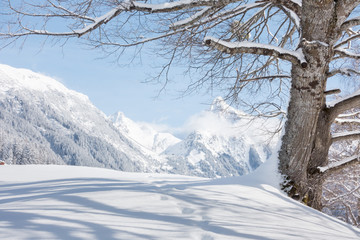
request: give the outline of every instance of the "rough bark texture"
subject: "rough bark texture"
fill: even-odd
[[[330,147],[332,143],[331,133],[331,126],[333,121],[330,116],[330,112],[324,105],[319,114],[312,151],[309,163],[307,167],[308,188],[307,197],[305,203],[317,209],[322,209],[322,187],[325,180],[323,174],[319,171],[318,167],[320,167],[328,165],[328,154]]]
[[[336,31],[335,3],[331,0],[309,0],[302,3],[302,15],[301,24],[303,36],[301,46],[309,66],[305,68],[293,64],[292,69],[292,83],[290,95],[291,96],[288,109],[288,118],[285,128],[285,135],[283,136],[281,149],[279,153],[279,170],[288,180],[285,186],[291,196],[298,198],[314,208],[320,209],[321,205],[320,196],[321,196],[322,176],[317,170],[317,166],[321,166],[327,162],[328,141],[330,141],[330,126],[326,120],[328,117],[326,113],[325,102],[326,75],[332,54],[331,49]]]

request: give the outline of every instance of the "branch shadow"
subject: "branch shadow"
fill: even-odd
[[[241,219],[242,213],[254,212],[253,220],[255,221],[259,214],[270,215],[275,219],[280,218],[298,219],[302,221],[301,214],[305,213],[320,219],[312,224],[319,224],[323,217],[351,231],[360,238],[360,232],[345,223],[343,224],[330,217],[319,215],[315,210],[299,205],[280,193],[265,188],[261,184],[254,186],[242,186],[259,189],[269,195],[287,203],[289,207],[284,209],[277,206],[268,206],[263,202],[235,192],[221,191],[218,186],[234,185],[233,181],[202,180],[204,181],[155,181],[148,183],[131,180],[122,180],[107,178],[74,178],[11,184],[3,184],[0,189],[0,240],[5,236],[2,230],[6,228],[16,230],[26,229],[30,231],[45,231],[56,239],[65,239],[74,240],[86,238],[74,234],[75,231],[82,231],[96,239],[119,239],[118,236],[127,236],[133,239],[159,239],[159,232],[163,235],[170,234],[169,225],[174,228],[180,233],[187,230],[207,232],[203,239],[212,239],[211,234],[216,236],[221,235],[230,239],[250,239],[269,240],[274,238],[266,236],[264,232],[278,231],[278,233],[290,238],[300,231],[313,231],[308,229],[297,226],[293,233],[287,229],[274,223],[266,225],[255,227],[249,223],[249,219]],[[173,203],[181,203],[183,207],[181,213],[170,212],[166,213],[156,212],[156,207],[152,210],[140,210],[122,207],[122,200],[128,193],[139,193],[152,194],[158,197],[158,201],[169,199]],[[222,219],[217,219],[211,215],[213,209],[219,209],[225,213],[238,213],[240,218],[233,222],[221,223]],[[120,221],[130,218],[132,222],[141,221],[148,221],[153,223],[150,227],[141,225],[137,227],[126,228],[128,223]],[[111,197],[118,197],[118,202],[111,204],[103,202],[101,196],[106,193],[112,193]],[[114,225],[103,223],[95,218],[102,218],[111,217],[117,221]],[[58,205],[45,206],[33,204],[33,203],[50,200]],[[334,236],[332,231],[324,233],[324,239],[330,239]],[[294,216],[294,203],[299,213],[299,217]],[[90,215],[94,218],[75,217],[74,216]],[[231,201],[219,201],[224,197],[231,198]],[[55,216],[56,211],[61,211],[63,215]],[[323,227],[332,227],[323,223]],[[339,237],[342,231],[338,228]],[[255,230],[249,233],[249,228]],[[248,206],[250,200],[253,204]],[[62,224],[50,224],[58,222]],[[151,202],[142,204],[150,204],[151,209]],[[27,203],[31,208],[27,208]]]

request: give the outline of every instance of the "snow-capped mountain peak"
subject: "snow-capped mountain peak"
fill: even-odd
[[[147,155],[133,142],[115,128],[105,115],[90,102],[87,96],[67,88],[59,82],[47,76],[24,69],[18,69],[5,65],[0,65],[0,159],[12,164],[49,163],[103,167],[129,171],[152,171],[158,166],[157,161]]]
[[[48,76],[42,74],[36,73],[30,70],[26,69],[20,69],[9,66],[8,65],[0,64],[0,77],[1,82],[0,91],[5,92],[11,90],[16,90],[25,89],[42,92],[54,91],[55,92],[61,92],[65,94],[75,95],[85,101],[89,101],[88,97],[85,95],[67,88],[60,82]]]
[[[236,109],[228,104],[222,97],[216,97],[212,103],[212,105],[210,107],[210,112],[214,113],[221,117],[231,121],[236,121],[240,119],[249,119],[252,117],[240,110]]]
[[[210,110],[202,112],[192,117],[185,126],[187,135],[181,140],[170,133],[157,131],[151,124],[131,121],[122,111],[108,117],[93,105],[85,95],[68,89],[56,80],[29,70],[17,69],[4,65],[0,65],[0,159],[9,164],[50,163],[104,167],[127,171],[146,172],[163,172],[206,177],[217,177],[242,175],[252,171],[268,158],[270,148],[265,141],[266,135],[262,133],[255,135],[264,124],[263,119],[258,119],[252,126],[248,125],[247,115],[240,111],[230,106],[220,97],[216,98]]]
[[[225,100],[221,97],[219,96],[214,99],[210,108],[210,111],[218,112],[222,112],[225,111],[231,107],[225,102]]]
[[[110,116],[110,120],[113,121],[115,127],[120,131],[124,133],[130,138],[147,149],[155,152],[156,153],[160,153],[164,151],[168,147],[180,141],[181,140],[168,133],[163,133],[159,132],[152,128],[150,124],[144,123],[138,123],[133,121],[125,116],[121,111]]]

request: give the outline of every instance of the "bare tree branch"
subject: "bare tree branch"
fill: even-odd
[[[357,91],[357,92],[342,99],[338,100],[335,101],[329,104],[328,106],[330,113],[330,118],[333,122],[337,116],[342,113],[353,108],[360,107],[360,91]]]
[[[203,18],[213,12],[216,8],[210,7],[206,7],[199,11],[197,12],[193,15],[186,19],[173,23],[170,27],[170,28],[175,30],[180,28],[194,24],[197,21]]]
[[[341,69],[337,69],[332,71],[328,73],[327,74],[328,78],[335,76],[337,74],[345,75],[350,77],[352,74],[359,75],[360,75],[360,72],[350,68],[339,68]]]
[[[358,117],[358,116],[360,113],[360,111],[357,111],[353,112],[344,114],[340,114],[336,117],[341,118],[356,117]]]
[[[347,38],[348,39],[343,40],[339,43],[334,46],[335,49],[341,47],[343,45],[348,44],[352,41],[357,39],[360,38],[360,33],[356,33],[358,34],[354,34]]]
[[[339,89],[332,89],[334,90],[330,90],[324,91],[324,94],[327,95],[338,94],[342,91]]]
[[[253,9],[263,7],[270,6],[270,4],[268,4],[261,2],[257,2],[253,4],[244,4],[237,7],[233,9],[221,11],[220,13],[214,14],[213,16],[205,17],[207,16],[215,11],[220,11],[218,10],[222,8],[218,6],[205,7],[204,9],[200,10],[193,15],[187,18],[171,24],[170,28],[173,29],[178,29],[182,27],[186,27],[188,26],[193,27],[194,23],[196,27],[196,25],[203,24],[213,21],[217,19],[222,19],[223,21],[245,13]]]
[[[271,56],[279,58],[283,60],[286,60],[295,64],[300,64],[304,67],[306,67],[307,63],[300,48],[298,51],[292,51],[286,50],[282,48],[271,45],[265,44],[260,44],[249,42],[229,42],[218,39],[211,37],[206,37],[204,40],[205,44],[214,48],[220,51],[231,55],[244,53],[261,55],[266,56]]]
[[[10,9],[16,13],[23,16],[35,17],[58,18],[64,18],[71,17],[86,20],[91,22],[95,22],[95,19],[88,16],[86,16],[73,12],[68,9],[65,8],[60,5],[55,5],[53,2],[49,1],[48,1],[53,7],[62,11],[64,13],[54,14],[56,13],[50,14],[45,14],[29,13],[25,11],[21,11],[13,7],[10,0],[8,0],[8,4]]]
[[[350,165],[355,164],[359,164],[360,158],[360,156],[358,155],[356,156],[349,157],[343,160],[332,163],[324,167],[318,167],[319,171],[323,173],[330,174],[330,173],[335,171],[349,166]]]
[[[343,124],[359,125],[360,125],[360,119],[350,119],[336,118],[334,122],[338,124],[345,125]]]
[[[193,0],[183,1],[179,0],[181,1],[168,2],[163,4],[151,4],[138,2],[134,1],[130,1],[129,4],[126,2],[122,3],[122,5],[128,5],[126,8],[127,8],[131,11],[135,10],[138,11],[152,13],[162,13],[178,11],[184,9],[207,6],[224,6],[230,3],[233,3],[243,1],[241,0]]]
[[[75,36],[80,37],[94,30],[107,23],[117,16],[122,12],[131,11],[135,11],[153,13],[165,13],[169,12],[178,11],[182,9],[186,9],[204,6],[217,6],[230,3],[231,2],[236,2],[242,0],[229,0],[225,1],[207,0],[198,1],[192,0],[187,1],[179,1],[161,4],[150,4],[133,1],[126,1],[122,2],[116,7],[112,9],[103,15],[95,19],[87,16],[83,16],[72,12],[62,7],[53,5],[55,8],[60,9],[66,12],[68,17],[69,14],[74,17],[82,19],[86,19],[92,21],[93,23],[88,25],[84,28],[68,32],[56,33],[44,30],[32,30],[28,28],[22,27],[25,32],[15,33],[0,33],[0,36],[17,37],[32,35],[62,36]],[[13,11],[14,11],[20,14],[29,16],[29,13],[24,13],[20,11],[16,10],[11,7]],[[57,14],[53,15],[49,14],[43,16],[47,17],[62,16]]]
[[[360,5],[360,4],[359,0],[338,0],[336,1],[337,7],[337,14],[342,17],[337,19],[340,21],[340,29],[341,31],[345,31],[348,29],[357,25],[359,25],[358,18],[359,17],[355,17],[351,19],[347,20],[348,16],[352,13],[355,8]]]
[[[338,48],[334,50],[334,53],[339,55],[341,57],[345,57],[355,59],[360,59],[360,54],[356,54],[348,51],[342,48]]]
[[[350,28],[355,26],[360,25],[360,17],[355,17],[357,18],[353,18],[346,21],[342,24],[341,28],[344,32],[345,31]]]
[[[240,80],[240,82],[248,82],[253,81],[264,80],[266,79],[271,81],[277,78],[291,78],[291,76],[287,75],[271,75],[269,76],[261,76],[253,78],[248,79]]]
[[[291,0],[263,0],[258,2],[271,2],[273,5],[277,6],[284,7],[292,11],[298,15],[300,18],[301,14],[301,6],[297,4],[299,3]]]
[[[359,139],[360,137],[360,131],[351,131],[343,133],[338,133],[332,134],[332,142],[340,141],[349,140]]]

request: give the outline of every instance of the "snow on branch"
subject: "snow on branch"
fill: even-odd
[[[318,167],[319,171],[323,173],[325,172],[337,170],[354,163],[358,163],[360,160],[360,155],[356,155],[358,156],[353,156],[343,159],[343,160],[331,163],[329,165],[322,167]]]
[[[190,25],[195,22],[207,15],[213,11],[213,8],[211,7],[205,7],[205,8],[198,12],[188,18],[178,21],[174,23],[169,27],[172,29],[177,29],[185,26]]]
[[[354,112],[346,114],[342,114],[338,115],[338,118],[344,118],[353,117],[357,117],[360,113],[360,111],[356,111],[358,112]]]
[[[284,7],[283,8],[284,12],[286,13],[293,22],[298,30],[299,28],[300,30],[300,19],[298,15],[293,11],[288,8]]]
[[[20,16],[30,16],[35,17],[40,16],[45,18],[60,17],[68,17],[81,20],[88,23],[88,24],[78,29],[73,29],[62,32],[54,32],[47,29],[34,29],[23,26],[20,18],[18,19],[19,23],[19,29],[15,32],[0,33],[0,37],[5,38],[18,38],[30,35],[38,35],[64,37],[81,37],[99,28],[124,12],[166,13],[179,11],[189,9],[194,9],[197,11],[192,16],[174,23],[170,26],[170,30],[176,31],[181,29],[186,30],[186,26],[194,27],[219,19],[218,21],[224,21],[228,19],[250,11],[256,8],[263,7],[260,11],[264,12],[266,8],[273,5],[286,10],[294,21],[298,24],[299,20],[297,16],[301,7],[301,0],[295,0],[291,1],[285,0],[261,0],[246,4],[241,0],[178,0],[155,4],[141,1],[127,0],[118,0],[117,6],[100,16],[96,17],[83,15],[83,13],[75,12],[62,6],[61,4],[57,5],[49,1],[51,7],[60,12],[51,11],[47,14],[32,15],[29,13],[10,8]],[[280,48],[272,47],[266,47],[262,50],[265,54],[263,55],[275,56],[279,58],[294,62],[298,61],[302,64],[307,64],[301,51],[287,51]],[[138,45],[152,40],[150,38],[136,43],[122,44],[125,46]],[[238,3],[238,6],[232,9],[223,8],[229,3]],[[167,35],[166,34],[152,38],[157,39]],[[42,6],[33,5],[34,7],[41,8]]]
[[[273,45],[257,43],[250,42],[246,41],[240,42],[231,42],[225,41],[212,37],[205,37],[204,42],[206,45],[214,48],[222,52],[230,54],[235,54],[244,53],[253,54],[276,57],[285,60],[289,61],[295,64],[301,64],[301,66],[305,68],[307,64],[301,48],[296,51],[292,51],[281,48]]]
[[[269,2],[283,10],[294,23],[298,29],[300,28],[300,24],[301,12],[302,1],[300,0],[264,0],[259,2]]]
[[[113,9],[107,13],[100,17],[96,18],[94,23],[90,24],[84,28],[80,30],[75,30],[74,33],[76,33],[78,36],[79,37],[87,33],[92,31],[102,25],[105,24],[120,14],[124,10],[123,6],[120,5],[119,7]]]
[[[336,53],[334,54],[338,54],[341,57],[346,57],[356,59],[360,59],[360,54],[356,54],[346,50],[347,49],[341,48],[336,48],[334,52]]]
[[[174,23],[169,27],[172,29],[180,29],[178,28],[189,26],[193,24],[198,21],[200,22],[197,25],[210,22],[215,20],[218,19],[224,20],[229,19],[238,15],[243,14],[253,9],[261,7],[265,7],[262,11],[267,7],[271,5],[265,2],[260,1],[258,2],[247,4],[242,4],[233,9],[229,9],[225,10],[213,15],[210,17],[205,17],[208,15],[219,9],[212,6],[206,7],[193,15],[187,18]],[[203,19],[202,22],[198,20]]]
[[[360,119],[350,119],[336,118],[335,121],[336,123],[341,124],[355,124],[360,125]]]
[[[295,13],[297,16],[301,16],[301,11],[302,1],[300,0],[264,0],[259,2],[271,2],[273,5],[283,7],[288,9]]]
[[[359,33],[357,34],[352,34],[351,36],[335,45],[334,47],[335,49],[338,48],[343,45],[351,43],[351,41],[355,40],[356,39],[360,38],[360,34]]]
[[[183,9],[187,9],[196,7],[207,6],[224,6],[227,4],[234,2],[238,2],[240,0],[181,0],[179,1],[169,2],[158,4],[153,4],[145,3],[134,1],[128,1],[124,2],[130,4],[129,10],[135,10],[144,12],[157,13],[161,13],[178,11]]]
[[[296,4],[301,7],[302,5],[302,0],[290,0],[290,2],[292,2]]]
[[[338,133],[332,134],[332,142],[341,141],[356,139],[360,138],[360,131],[348,131],[350,132]]]
[[[184,9],[186,9],[204,6],[223,6],[232,2],[236,2],[239,0],[181,0],[172,2],[168,2],[160,4],[152,4],[140,2],[130,0],[126,0],[119,3],[118,6],[112,9],[106,13],[99,17],[95,18],[87,17],[89,16],[78,15],[60,6],[53,5],[54,8],[59,9],[65,13],[66,18],[70,13],[71,17],[87,20],[93,23],[88,25],[81,29],[74,30],[70,32],[62,32],[56,33],[45,30],[36,30],[27,28],[23,26],[21,27],[22,32],[12,33],[0,33],[0,37],[20,37],[30,35],[62,36],[75,36],[80,37],[98,28],[102,25],[107,23],[117,16],[123,12],[135,11],[153,13],[162,13],[178,11]],[[63,17],[63,14],[50,14],[48,15],[44,15],[44,17]],[[23,15],[27,15],[29,14],[18,11],[18,14]]]
[[[342,69],[337,69],[332,71],[327,74],[328,78],[335,76],[337,74],[345,75],[350,77],[352,74],[359,75],[360,75],[360,72],[350,68],[340,68]]]
[[[341,30],[345,31],[350,28],[355,26],[360,25],[360,16],[358,17],[356,17],[348,20],[344,22],[341,26]]]
[[[327,104],[327,106],[329,109],[331,116],[331,117],[334,121],[336,117],[340,114],[346,111],[356,107],[360,107],[360,90],[359,90],[354,93],[344,98],[336,100]]]

